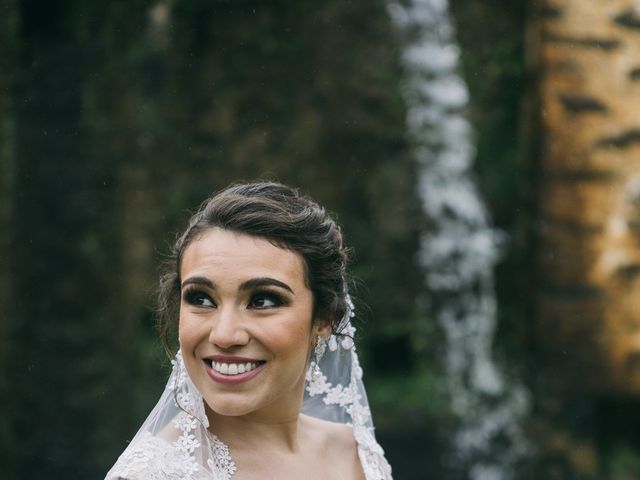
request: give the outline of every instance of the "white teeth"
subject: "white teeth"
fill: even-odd
[[[212,360],[212,368],[216,371],[222,374],[227,375],[235,375],[249,372],[257,367],[257,363],[253,362],[248,362],[244,364],[231,363],[213,362]]]

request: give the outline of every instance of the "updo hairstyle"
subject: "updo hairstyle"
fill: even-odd
[[[161,342],[170,356],[173,350],[170,342],[178,336],[173,335],[177,328],[180,302],[180,271],[183,254],[188,246],[209,230],[216,227],[230,231],[266,239],[276,246],[298,253],[303,259],[305,281],[313,296],[313,317],[315,322],[328,322],[333,333],[339,333],[340,322],[347,312],[348,306],[345,268],[348,258],[348,252],[344,245],[340,228],[322,207],[307,197],[299,195],[298,191],[283,184],[272,182],[233,184],[206,200],[191,219],[187,228],[175,244],[161,279],[158,297],[158,324]]]

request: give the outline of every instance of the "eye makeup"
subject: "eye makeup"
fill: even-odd
[[[190,305],[204,307],[216,307],[215,303],[207,293],[206,293],[200,288],[196,286],[188,286],[183,289],[182,296],[182,301]]]
[[[259,310],[264,310],[289,305],[291,301],[288,297],[288,295],[284,295],[277,291],[277,288],[259,288],[255,290],[248,292],[247,308]],[[216,307],[217,305],[208,293],[198,286],[189,283],[183,290],[182,295],[182,302],[197,307]]]
[[[250,294],[248,305],[248,308],[259,309],[266,309],[275,308],[288,305],[290,303],[289,299],[277,292],[267,289],[258,289]]]

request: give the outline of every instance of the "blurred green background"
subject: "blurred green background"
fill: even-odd
[[[390,435],[402,431],[403,412],[425,411],[424,399],[434,397],[425,354],[431,332],[415,301],[423,280],[415,259],[422,216],[415,192],[415,169],[405,141],[405,107],[398,88],[400,69],[392,28],[383,2],[197,1],[158,2],[2,1],[0,8],[1,241],[0,306],[1,399],[5,418],[0,424],[0,477],[10,479],[102,478],[160,395],[168,370],[154,330],[153,299],[160,263],[193,209],[211,193],[233,181],[270,178],[297,186],[335,213],[356,253],[350,270],[359,284],[362,350],[378,425]],[[393,348],[394,355],[378,354]]]
[[[205,197],[235,180],[274,179],[299,187],[334,213],[355,253],[350,270],[358,285],[359,342],[377,434],[394,469],[395,479],[454,478],[448,436],[455,421],[449,412],[440,363],[442,336],[425,305],[424,272],[418,261],[420,238],[426,227],[417,187],[419,166],[412,157],[406,131],[407,108],[402,95],[401,43],[383,0],[272,0],[72,1],[1,0],[0,5],[0,397],[0,477],[4,479],[39,479],[102,478],[157,400],[169,369],[154,328],[153,305],[159,266],[190,214]],[[527,152],[531,147],[524,107],[530,80],[525,71],[524,34],[529,1],[453,0],[450,6],[461,49],[461,72],[472,94],[467,113],[476,131],[475,177],[497,227],[509,237],[496,272],[499,304],[496,357],[530,382],[528,326],[529,278],[521,273],[531,268],[526,222],[532,201]],[[614,478],[640,479],[638,451],[624,443],[603,445]],[[597,478],[592,476],[537,476],[523,471],[522,478]]]

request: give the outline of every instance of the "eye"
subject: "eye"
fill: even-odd
[[[183,301],[191,305],[197,306],[208,307],[216,307],[216,306],[212,299],[205,293],[199,290],[195,289],[187,289],[183,294]]]
[[[285,303],[283,299],[279,295],[272,292],[256,292],[251,298],[248,305],[249,308],[258,309],[266,309],[278,307]]]

